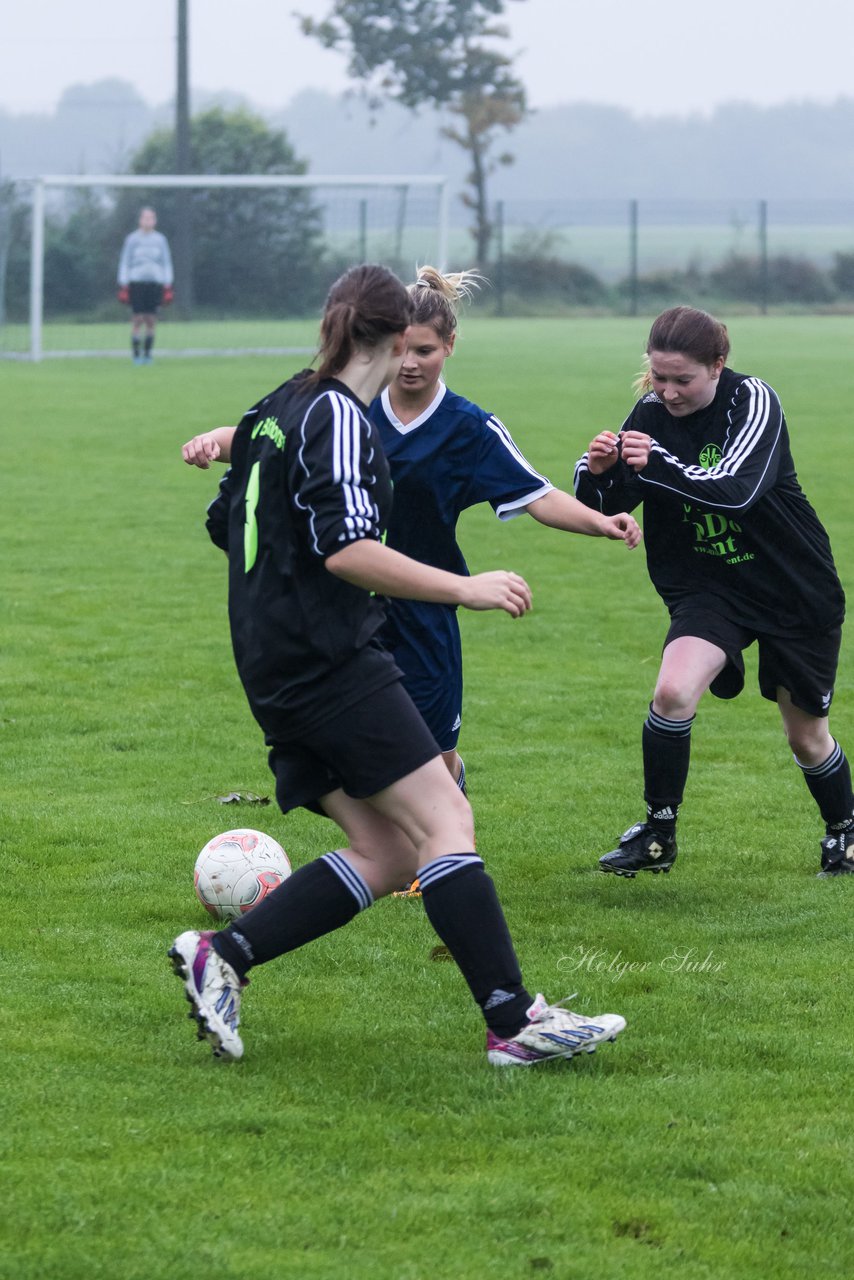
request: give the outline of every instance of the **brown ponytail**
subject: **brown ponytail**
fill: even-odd
[[[370,264],[351,268],[334,283],[327,297],[320,332],[319,366],[311,378],[316,381],[336,375],[344,369],[357,349],[372,349],[390,336],[404,332],[411,322],[412,304],[406,288],[393,272],[382,266]]]

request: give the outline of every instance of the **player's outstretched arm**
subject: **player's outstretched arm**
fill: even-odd
[[[182,446],[182,455],[185,462],[206,470],[212,461],[230,462],[231,454],[231,444],[236,428],[232,426],[224,426],[196,436]]]
[[[535,519],[546,526],[566,531],[624,541],[630,550],[638,545],[642,537],[641,530],[634,518],[625,512],[610,516],[605,515],[585,505],[571,495],[561,490],[555,489],[527,505],[526,510]]]
[[[521,616],[531,608],[531,591],[525,580],[513,572],[498,570],[466,577],[420,563],[373,539],[364,538],[327,557],[325,564],[331,573],[361,588],[391,597],[458,605],[474,610],[502,609],[515,618]]]

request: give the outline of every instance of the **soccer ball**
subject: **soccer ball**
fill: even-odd
[[[267,834],[251,829],[235,829],[213,837],[199,853],[194,870],[194,884],[196,895],[203,906],[216,919],[229,921],[237,919],[256,905],[291,874],[291,863],[279,844]]]

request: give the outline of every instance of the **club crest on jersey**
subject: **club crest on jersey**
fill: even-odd
[[[699,454],[699,464],[709,471],[722,460],[722,451],[716,444],[712,443],[706,445]]]

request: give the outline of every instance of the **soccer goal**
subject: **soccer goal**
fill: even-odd
[[[330,283],[349,266],[366,261],[382,262],[408,281],[419,263],[446,267],[449,217],[447,178],[434,175],[326,176],[306,175],[52,175],[2,184],[0,188],[0,357],[37,361],[56,357],[127,356],[129,311],[116,299],[116,273],[123,237],[136,228],[140,207],[151,204],[181,271],[173,305],[161,309],[157,341],[158,356],[314,353],[318,313]]]

